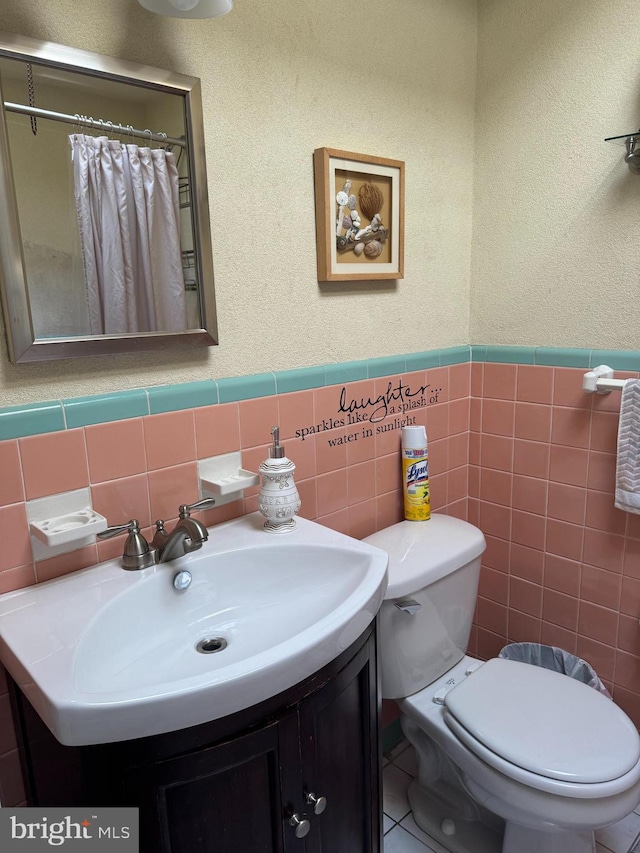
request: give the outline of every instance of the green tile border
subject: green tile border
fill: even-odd
[[[0,440],[17,438],[135,417],[288,393],[450,365],[474,362],[491,362],[578,368],[588,369],[604,363],[616,370],[640,371],[640,351],[623,351],[599,349],[476,345],[463,345],[400,355],[302,368],[245,376],[165,385],[68,399],[0,408]]]
[[[62,404],[64,408],[67,429],[70,429],[107,422],[143,416],[149,414],[149,403],[146,390],[139,390],[116,392],[88,397],[82,397],[62,400]]]

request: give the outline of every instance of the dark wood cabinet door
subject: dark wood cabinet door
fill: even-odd
[[[128,798],[140,805],[141,835],[141,853],[281,853],[300,849],[291,845],[295,835],[286,818],[300,798],[299,755],[296,714],[292,713],[260,729],[212,747],[155,764],[129,770],[125,782]]]
[[[301,703],[299,710],[304,793],[327,798],[326,809],[319,815],[314,814],[313,804],[307,805],[307,814],[311,822],[311,830],[307,838],[307,853],[376,853],[380,849],[381,817],[379,806],[380,787],[375,642],[373,636],[346,667],[322,689]]]

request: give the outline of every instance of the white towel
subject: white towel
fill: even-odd
[[[640,380],[632,379],[625,381],[622,393],[619,428],[618,432],[615,507],[628,512],[640,514]]]

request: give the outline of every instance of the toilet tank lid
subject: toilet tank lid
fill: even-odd
[[[435,514],[427,521],[403,521],[371,535],[365,541],[389,553],[388,584],[385,599],[394,599],[415,593],[426,585],[431,584],[477,558],[484,552],[486,545],[482,532],[473,525],[454,517]]]

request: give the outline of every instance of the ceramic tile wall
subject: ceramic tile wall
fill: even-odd
[[[472,370],[469,488],[469,520],[481,527],[489,543],[484,556],[472,649],[482,658],[495,655],[507,641],[531,641],[557,645],[589,661],[627,713],[640,724],[640,517],[614,509],[614,495],[617,429],[621,394],[615,391],[605,397],[582,392],[583,369],[519,364],[473,363]],[[616,378],[636,377],[640,374],[616,371]]]
[[[0,441],[0,541],[0,593],[57,577],[121,554],[123,539],[117,538],[54,558],[33,563],[26,519],[25,500],[90,486],[94,508],[115,524],[136,516],[149,537],[154,518],[175,519],[179,504],[198,500],[197,459],[240,450],[244,467],[255,472],[267,453],[272,425],[279,424],[287,453],[297,465],[296,479],[302,502],[301,515],[360,539],[403,518],[400,479],[400,431],[397,427],[363,439],[362,425],[329,429],[309,434],[302,440],[295,431],[335,419],[342,386],[338,385],[146,416]],[[439,389],[438,402],[411,412],[417,423],[426,423],[430,438],[434,509],[466,517],[470,363],[345,384],[347,399],[374,399],[401,383],[415,387],[426,385]],[[4,680],[0,689],[0,796],[6,805],[16,805],[24,799]],[[257,509],[257,487],[247,490],[244,499],[203,514],[204,521],[210,525]],[[357,439],[344,443],[335,440],[358,433]],[[377,425],[394,423],[391,414]]]

